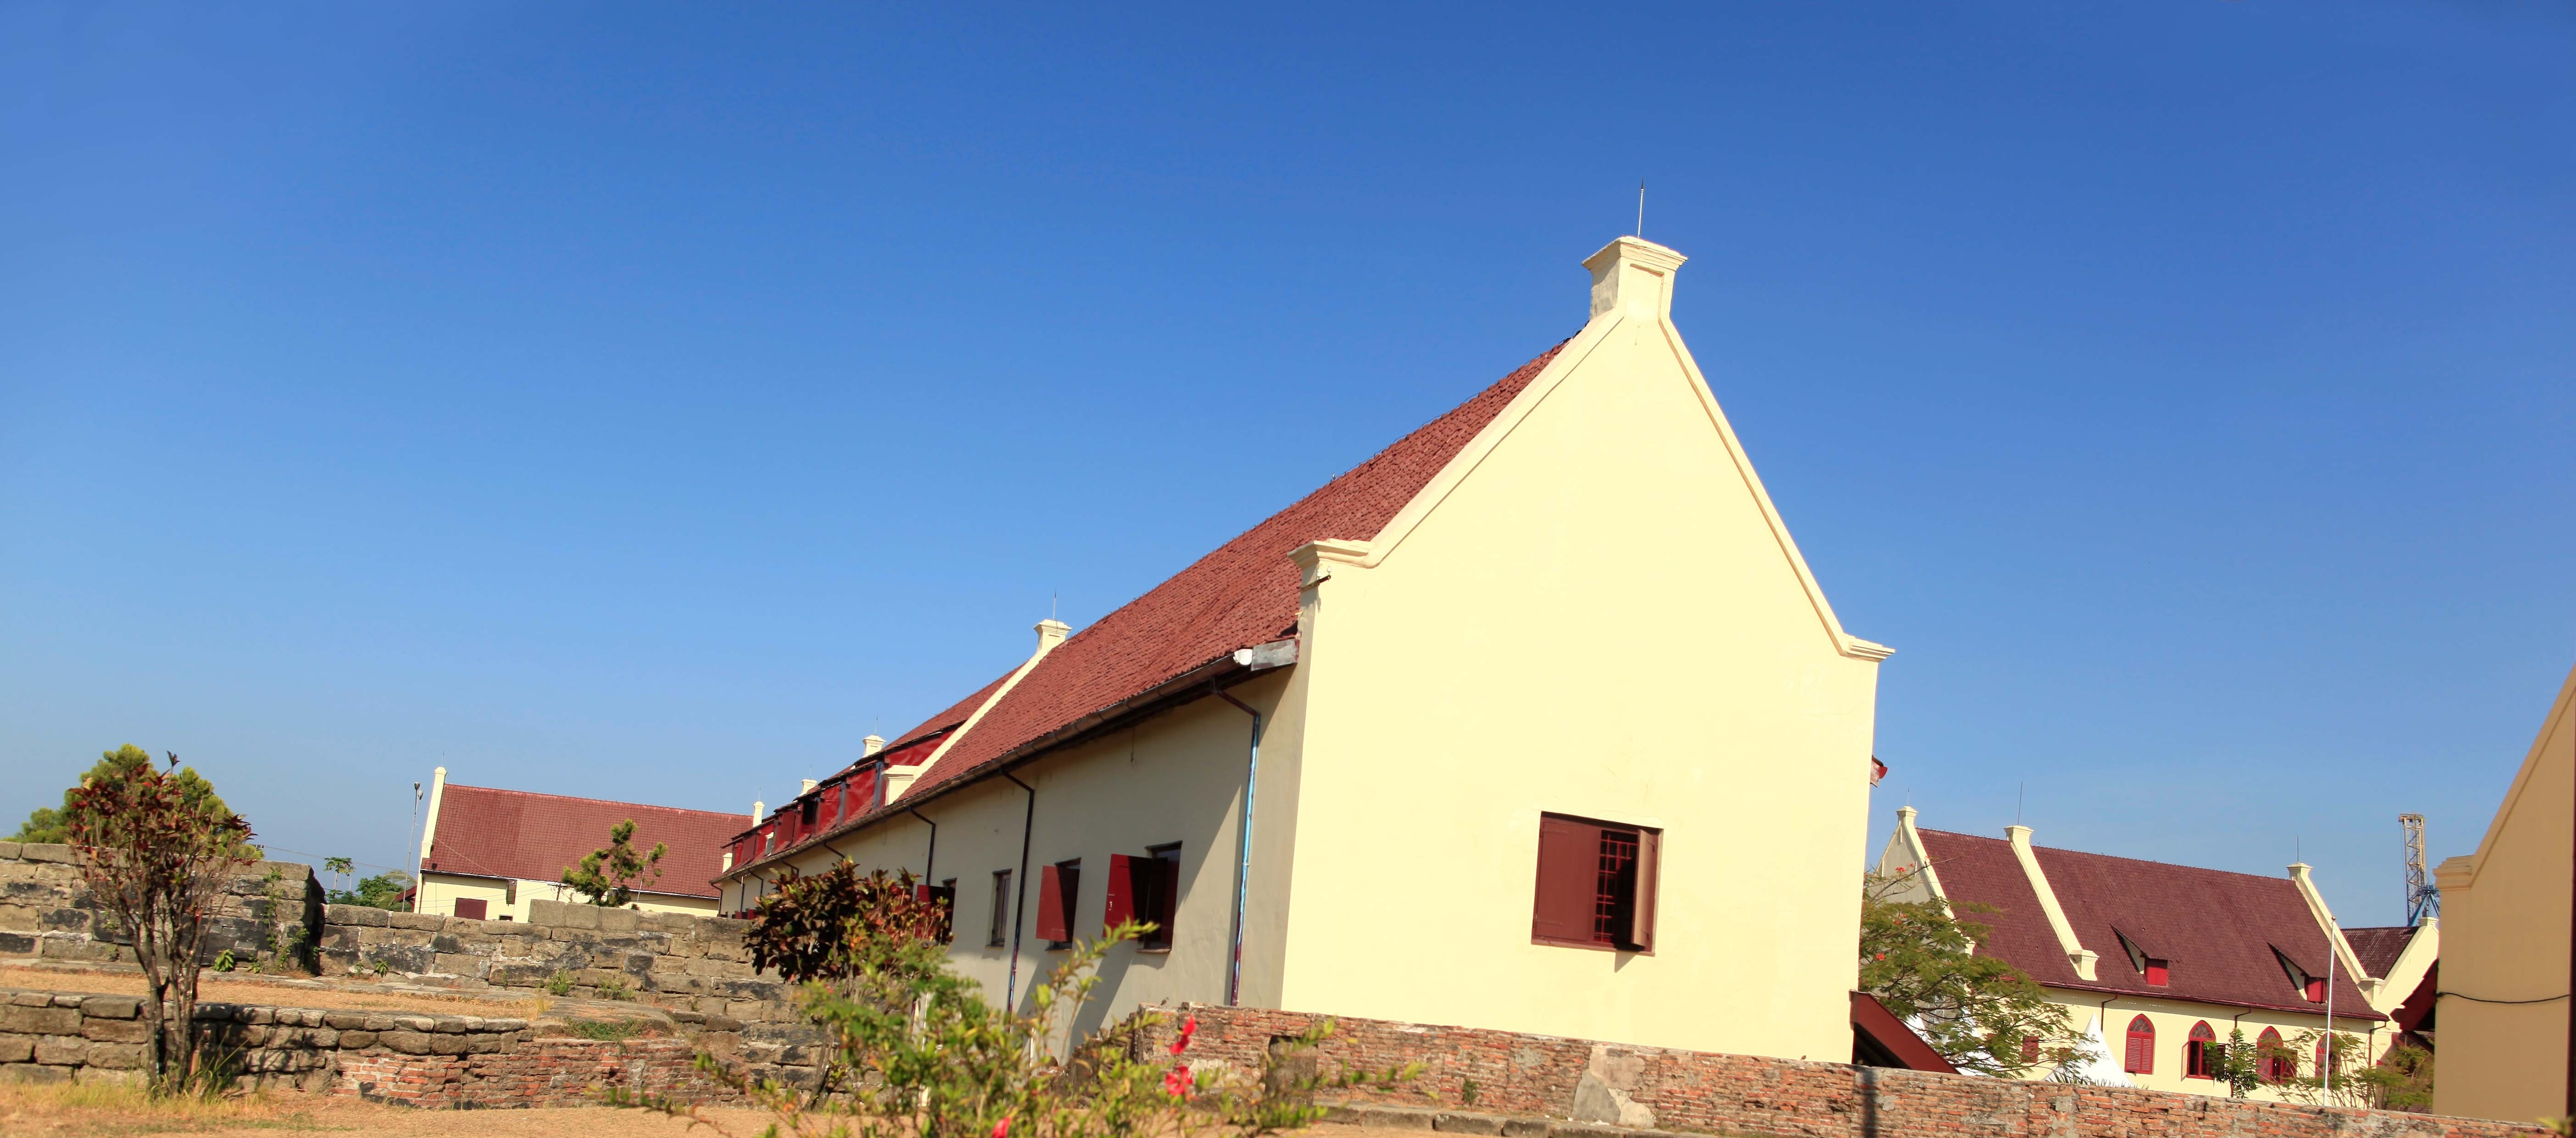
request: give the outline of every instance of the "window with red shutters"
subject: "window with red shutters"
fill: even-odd
[[[1080,861],[1076,859],[1042,867],[1037,932],[1039,938],[1048,942],[1051,949],[1068,948],[1078,905]]]
[[[817,791],[816,799],[820,807],[820,816],[818,822],[818,830],[827,830],[837,822],[841,816],[842,793],[840,784],[836,782],[827,785]]]
[[[2144,1015],[2138,1015],[2130,1022],[2126,1034],[2126,1052],[2123,1070],[2129,1073],[2145,1074],[2154,1072],[2153,1057],[2155,1033],[2152,1023]]]
[[[454,916],[461,918],[480,920],[485,919],[488,911],[486,899],[458,899],[454,904]]]
[[[2326,981],[2320,978],[2312,978],[2306,981],[2304,994],[2307,1001],[2314,1003],[2324,1003],[2327,998],[2327,986]]]
[[[2284,1082],[2297,1076],[2295,1057],[2287,1050],[2282,1037],[2276,1029],[2266,1027],[2257,1040],[2257,1071],[2259,1079],[2268,1083]]]
[[[1533,907],[1532,939],[1536,943],[1633,951],[1652,951],[1659,864],[1660,831],[1545,813],[1540,820],[1538,868]]]
[[[871,764],[850,775],[845,783],[843,793],[843,817],[856,818],[877,807],[876,796],[881,770],[879,764]]]
[[[2144,971],[2145,983],[2151,986],[2169,986],[2170,978],[2169,963],[2163,959],[2146,958]]]
[[[2185,1074],[2187,1078],[2213,1079],[2216,1070],[2217,1046],[2214,1031],[2206,1021],[2195,1023],[2189,1034],[2184,1050]]]
[[[1144,856],[1111,855],[1102,923],[1103,932],[1131,919],[1154,926],[1137,938],[1139,950],[1158,951],[1170,949],[1177,888],[1180,844],[1151,847]]]
[[[819,829],[820,820],[820,794],[808,794],[800,799],[797,815],[797,828],[799,840],[809,837]]]

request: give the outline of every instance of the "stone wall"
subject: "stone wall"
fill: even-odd
[[[80,875],[78,856],[69,845],[0,842],[0,956],[94,962],[133,961],[128,938],[103,926]],[[323,891],[307,865],[281,862],[258,862],[234,874],[218,896],[208,924],[201,960],[210,964],[227,951],[245,965],[285,955],[286,961],[310,971],[315,965],[311,933],[322,925]]]
[[[1318,1050],[1322,1065],[1376,1069],[1419,1061],[1424,1075],[1394,1093],[1357,1096],[1368,1101],[1550,1117],[1632,1128],[1824,1138],[2068,1138],[2501,1138],[2541,1133],[2528,1126],[2409,1113],[2262,1102],[2125,1088],[2084,1087],[1724,1054],[1646,1048],[1479,1029],[1339,1018],[1337,1033]],[[1191,1004],[1161,1010],[1171,1017],[1139,1043],[1159,1054],[1187,1016],[1199,1022],[1183,1060],[1258,1072],[1274,1041],[1301,1033],[1322,1016]]]
[[[252,1086],[340,1094],[418,1107],[537,1107],[591,1103],[605,1087],[705,1101],[726,1101],[727,1092],[695,1069],[699,1049],[751,1062],[756,1074],[810,1086],[812,1056],[795,1054],[791,1046],[761,1041],[761,1028],[707,1018],[689,1035],[603,1040],[542,1035],[529,1020],[290,1008],[210,1002],[195,1009],[213,1063]],[[0,989],[0,1081],[47,1083],[132,1080],[148,1063],[146,1027],[135,997]],[[761,1059],[803,1059],[805,1068],[763,1067]]]
[[[748,921],[534,900],[528,922],[492,921],[334,905],[325,910],[319,957],[324,974],[399,975],[414,982],[543,990],[585,998],[630,998],[662,1007],[753,1022],[792,1020],[788,986],[775,973],[754,970],[744,940]]]

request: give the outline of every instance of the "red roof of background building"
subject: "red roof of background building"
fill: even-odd
[[[720,871],[724,847],[743,826],[744,815],[615,802],[446,783],[442,793],[432,847],[424,867],[433,871],[554,882],[585,855],[608,844],[611,827],[627,819],[637,823],[632,842],[642,853],[658,842],[669,847],[651,892],[707,898],[718,896],[710,882]]]
[[[1994,906],[1992,913],[1960,912],[1961,919],[1991,926],[1992,933],[1977,950],[2006,960],[2051,987],[2320,1013],[2324,1005],[2308,1003],[2274,956],[2275,948],[2310,975],[2323,977],[2327,967],[2326,938],[2291,880],[2041,847],[2034,852],[2081,946],[2100,954],[2095,981],[2082,980],[2067,959],[2008,840],[1921,829],[1919,833],[1948,899]],[[2380,1019],[2340,967],[2335,974],[2334,1003],[2337,1018]],[[2123,933],[2147,956],[2169,961],[2169,986],[2149,986],[2121,944]]]
[[[1562,342],[1453,409],[1259,524],[1059,645],[997,702],[976,726],[913,787],[912,794],[967,776],[979,765],[1241,649],[1294,635],[1302,580],[1289,554],[1315,539],[1370,540],[1554,358]]]
[[[2411,941],[2419,926],[2344,928],[2345,938],[2370,976],[2384,978]]]

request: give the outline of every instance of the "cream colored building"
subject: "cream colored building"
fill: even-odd
[[[2576,672],[2570,672],[2475,853],[2445,860],[2436,869],[2445,921],[2450,931],[2437,1010],[2441,1070],[2435,1088],[2437,1113],[2525,1122],[2545,1116],[2576,1115],[2576,1062],[2570,1059],[2570,993],[2571,868],[2576,866],[2576,845],[2571,845],[2571,815],[2576,813],[2576,723],[2571,723],[2571,698],[2576,698]]]
[[[1115,950],[1087,1026],[1150,1001],[1221,1002],[1787,1057],[1849,1059],[1856,920],[1878,664],[1891,650],[1844,632],[1669,315],[1678,252],[1622,237],[1590,257],[1590,319],[1576,335],[1078,634],[1043,622],[1033,655],[991,684],[801,796],[734,843],[721,883],[728,912],[750,907],[789,866],[810,872],[838,861],[916,872],[954,893],[954,960],[995,995],[1022,1001],[1067,938],[1095,936],[1113,911],[1169,918],[1169,943]]]
[[[2371,952],[2361,954],[2337,924],[2303,863],[2274,878],[2035,846],[2030,827],[2013,826],[1999,839],[1917,828],[1915,810],[1904,808],[1876,871],[1902,884],[1894,899],[1991,906],[1994,911],[1955,913],[1991,930],[1977,952],[2007,960],[2031,976],[2094,1042],[2098,1059],[2082,1070],[2099,1082],[2225,1096],[2199,1046],[2224,1045],[2240,1030],[2246,1042],[2288,1044],[2308,1031],[2323,1036],[2333,1012],[2333,1031],[2361,1035],[2374,1062],[2398,1039],[2391,1020],[2425,982],[2441,950],[2439,926],[2431,920],[2413,928],[2354,930]],[[2298,1069],[2274,1068],[2277,1076],[2315,1075],[2318,1057],[2312,1048],[2298,1057]],[[2283,1099],[2282,1091],[2265,1085],[2251,1097]],[[2034,1066],[2023,1077],[2050,1078],[2051,1068]]]
[[[434,770],[423,828],[414,912],[525,922],[531,900],[582,901],[560,878],[587,854],[609,844],[612,826],[631,819],[637,827],[631,840],[640,855],[659,843],[667,847],[659,878],[637,891],[633,909],[714,916],[718,897],[710,880],[722,867],[721,846],[744,821],[741,815],[451,784],[444,766]]]

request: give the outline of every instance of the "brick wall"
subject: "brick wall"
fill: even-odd
[[[2538,1134],[2532,1127],[2419,1114],[2237,1100],[2127,1088],[2083,1087],[1723,1054],[1633,1047],[1548,1036],[1344,1018],[1319,1053],[1323,1064],[1376,1069],[1411,1062],[1426,1064],[1424,1076],[1397,1093],[1361,1097],[1392,1104],[1461,1106],[1468,1079],[1475,1082],[1474,1110],[1673,1130],[1827,1138],[2070,1138],[2500,1138]],[[1182,1017],[1195,1016],[1200,1027],[1184,1060],[1258,1071],[1274,1039],[1296,1035],[1320,1017],[1305,1014],[1190,1004],[1161,1010],[1172,1018],[1150,1034],[1147,1046],[1168,1046]]]
[[[68,845],[0,842],[0,956],[95,962],[132,961],[125,937],[103,926],[80,875],[77,853]],[[312,937],[297,936],[321,925],[323,892],[308,866],[296,863],[258,862],[233,875],[216,899],[207,927],[202,960],[208,964],[228,950],[244,965],[285,952],[289,961],[310,970]]]
[[[568,995],[611,999],[619,992],[658,1006],[754,1022],[780,1022],[793,1019],[788,986],[773,973],[753,970],[744,941],[748,921],[534,900],[528,922],[492,921],[334,905],[326,908],[319,955],[324,975],[394,973],[412,981],[543,990],[560,975]]]

